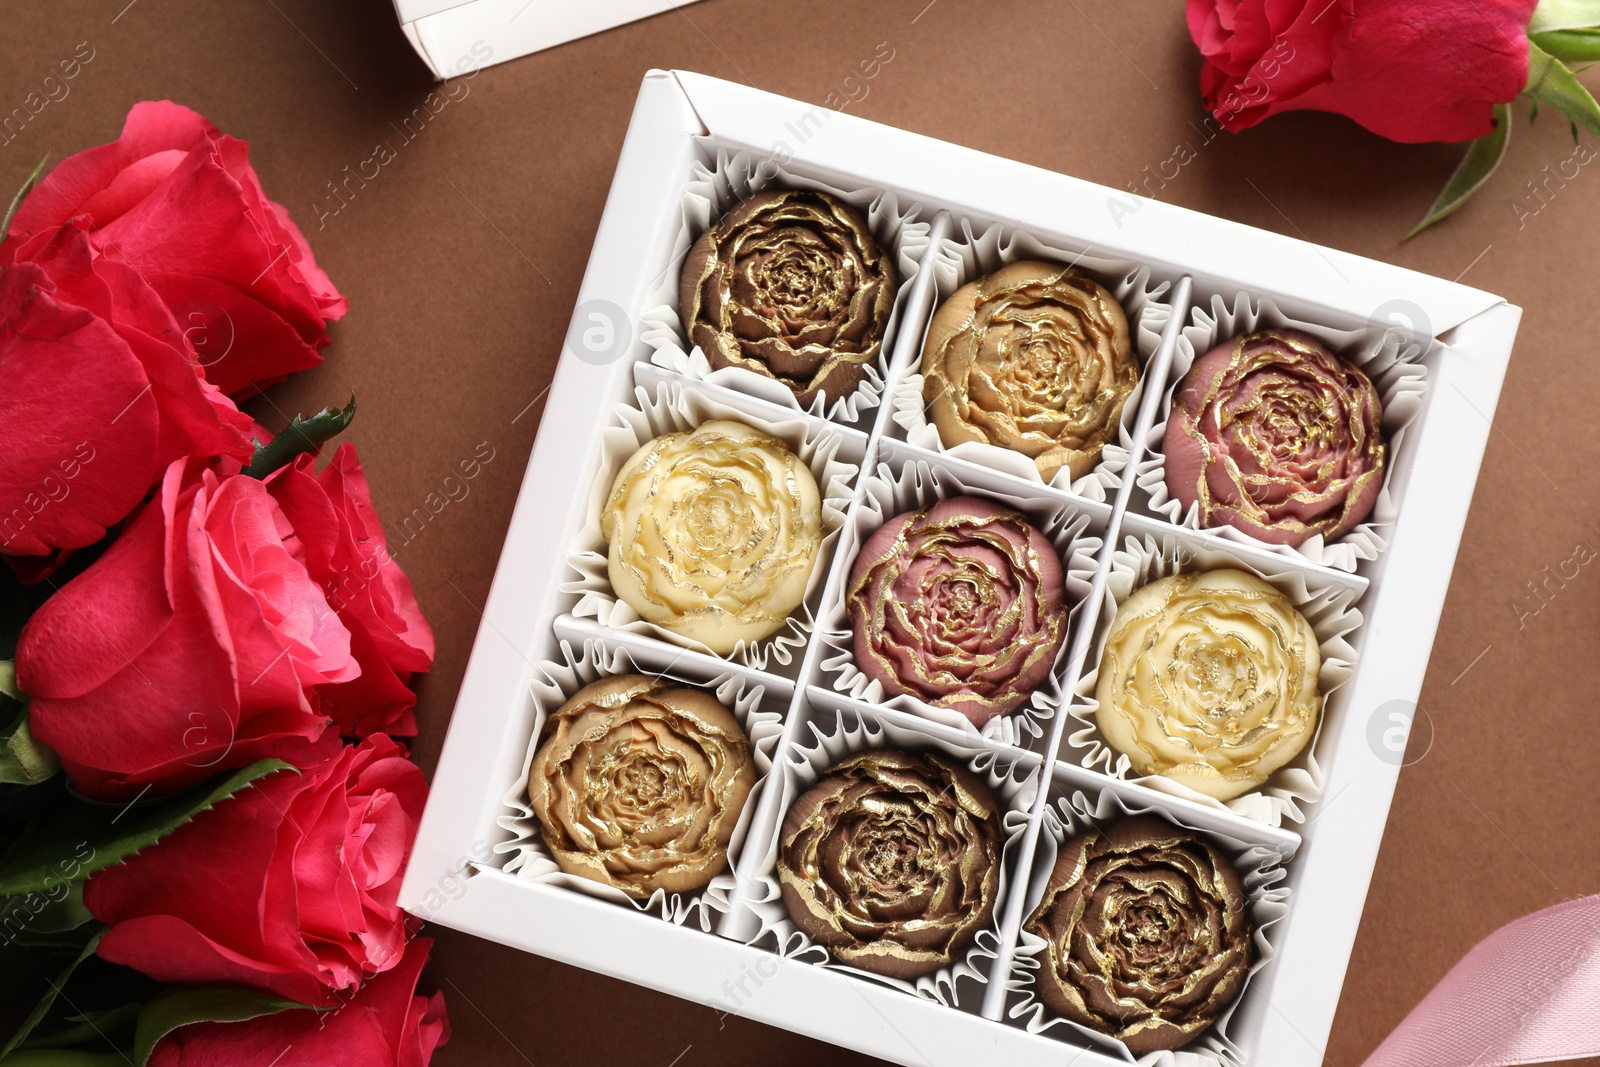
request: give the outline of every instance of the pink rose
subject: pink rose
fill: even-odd
[[[1493,106],[1513,100],[1526,86],[1529,68],[1527,27],[1539,0],[1308,0],[1187,0],[1189,33],[1205,58],[1200,81],[1206,105],[1228,130],[1243,130],[1272,115],[1291,110],[1321,110],[1348,116],[1373,132],[1398,142],[1459,141],[1485,136],[1493,130]]]
[[[383,528],[372,506],[368,485],[352,444],[341,444],[321,473],[315,473],[312,455],[306,455],[268,479],[270,493],[289,519],[303,549],[308,575],[319,584],[350,635],[350,651],[360,667],[360,677],[320,688],[321,710],[331,717],[345,735],[359,737],[376,731],[407,736],[417,733],[412,709],[417,697],[408,685],[413,672],[428,670],[434,655],[434,640],[407,578],[390,556]]]
[[[42,557],[92,544],[133,510],[168,463],[187,456],[248,458],[250,420],[206,380],[176,320],[136,269],[99,253],[80,219],[39,234],[22,245],[16,262],[0,271],[0,381],[0,444],[8,458],[0,467],[0,555]]]
[[[169,983],[227,982],[266,989],[304,1004],[331,1005],[372,977],[399,965],[405,952],[408,922],[396,900],[428,790],[421,772],[399,744],[380,734],[338,749],[333,758],[299,771],[278,771],[196,817],[152,847],[91,877],[84,890],[84,905],[109,928],[97,949],[100,956]]]
[[[194,461],[179,460],[168,467],[156,496],[97,561],[48,600],[28,621],[20,637],[16,656],[18,686],[31,695],[30,724],[36,736],[56,751],[76,788],[94,798],[115,799],[175,789],[270,754],[294,758],[322,735],[329,722],[316,697],[316,687],[353,681],[360,673],[349,632],[307,569],[306,549],[265,484],[247,476],[221,477]]]
[[[335,1063],[350,1067],[426,1067],[435,1049],[448,1041],[450,1030],[443,994],[414,995],[415,986],[431,949],[431,940],[421,937],[409,943],[401,964],[369,981],[351,1000],[331,1012],[293,1010],[238,1023],[200,1023],[186,1026],[164,1037],[154,1049],[146,1067],[237,1067],[248,1064],[276,1067],[323,1067]]]
[[[248,394],[322,361],[317,350],[327,343],[326,321],[342,317],[348,304],[314,260],[306,241],[283,207],[267,198],[249,161],[247,143],[222,134],[196,112],[168,101],[135,104],[117,141],[71,155],[56,165],[23,202],[0,249],[0,262],[10,263],[29,239],[81,217],[96,249],[138,271],[164,301],[198,353],[208,379],[226,394]]]
[[[1255,333],[1220,344],[1195,362],[1178,387],[1164,437],[1165,485],[1186,511],[1197,503],[1202,526],[1230,525],[1266,542],[1298,546],[1318,533],[1330,541],[1348,532],[1370,515],[1383,485],[1386,455],[1380,398],[1364,372],[1340,359],[1308,333],[1279,328]]]

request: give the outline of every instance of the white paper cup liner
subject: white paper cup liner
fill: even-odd
[[[759,921],[759,931],[748,943],[774,952],[782,958],[828,968],[962,1010],[976,1012],[982,1002],[981,987],[987,983],[989,964],[999,953],[1000,926],[1017,846],[1026,828],[1028,811],[1036,795],[1039,761],[1025,759],[1023,753],[982,746],[963,747],[932,739],[910,729],[848,709],[825,711],[812,709],[782,760],[773,784],[780,789],[779,826],[792,804],[833,766],[862,751],[885,749],[940,752],[979,776],[993,791],[1002,808],[1004,834],[999,889],[992,923],[979,934],[962,958],[936,972],[911,980],[886,977],[835,961],[826,949],[793,926],[784,903],[776,871],[779,832],[775,832],[746,902]]]
[[[775,634],[753,642],[742,642],[724,658],[752,669],[765,670],[770,663],[788,667],[804,646],[813,627],[813,614],[830,557],[849,507],[857,466],[842,459],[844,437],[835,427],[795,411],[791,418],[766,419],[732,407],[680,382],[662,382],[653,393],[641,386],[634,391],[635,403],[616,405],[614,425],[604,431],[600,443],[601,460],[585,522],[567,559],[576,577],[561,585],[564,593],[578,597],[571,613],[579,617],[591,617],[607,627],[645,634],[675,645],[715,655],[709,647],[648,622],[614,593],[608,576],[607,543],[601,532],[601,513],[617,473],[638,448],[661,434],[691,430],[708,421],[727,418],[760,429],[785,442],[815,477],[821,497],[823,541],[807,589],[806,599]]]
[[[1089,532],[1090,516],[1041,488],[1037,494],[1022,495],[980,467],[960,475],[943,462],[919,460],[905,463],[897,474],[888,464],[881,464],[877,474],[864,478],[859,506],[852,512],[839,539],[837,577],[828,590],[819,619],[822,682],[856,700],[902,710],[997,743],[1026,747],[1048,735],[1046,724],[1056,713],[1064,699],[1058,672],[1076,627],[1081,624],[1103,540]],[[988,499],[1022,513],[1051,542],[1062,559],[1067,594],[1068,626],[1053,674],[1018,711],[992,718],[980,729],[957,710],[936,707],[912,695],[885,696],[882,684],[861,672],[855,661],[853,629],[844,595],[857,551],[889,518],[961,495]]]
[[[1160,346],[1161,335],[1171,317],[1172,307],[1162,299],[1170,289],[1170,282],[1153,282],[1150,269],[1137,263],[1071,252],[1045,245],[1028,232],[995,224],[975,235],[970,220],[962,219],[958,233],[940,242],[928,264],[934,272],[940,305],[962,286],[1018,260],[1037,259],[1076,267],[1095,277],[1112,292],[1127,314],[1133,345],[1141,366],[1141,378],[1123,408],[1116,440],[1106,443],[1097,467],[1074,481],[1065,466],[1054,473],[1050,485],[1100,502],[1110,499],[1120,485],[1132,450],[1134,423],[1145,387],[1148,365]],[[905,441],[932,451],[942,451],[1035,482],[1044,482],[1032,457],[985,442],[962,442],[946,450],[937,428],[927,418],[919,360],[931,317],[923,323],[910,365],[897,370],[891,389],[892,421]]]
[[[679,289],[682,266],[693,243],[736,203],[761,190],[777,187],[829,193],[861,211],[879,244],[891,255],[900,281],[879,359],[865,366],[865,377],[853,391],[843,396],[818,395],[806,410],[816,416],[854,426],[881,403],[887,376],[887,360],[902,317],[903,305],[929,244],[930,223],[921,220],[921,204],[901,205],[895,193],[874,189],[843,188],[797,174],[769,159],[707,145],[707,159],[693,163],[681,204],[682,223],[674,242],[670,266],[655,289],[646,296],[646,309],[641,315],[641,339],[651,348],[651,362],[686,376],[714,382],[799,411],[801,407],[793,392],[780,382],[740,368],[713,369],[699,346],[689,348],[679,305]]]
[[[780,737],[786,700],[772,698],[762,685],[734,669],[710,679],[667,675],[637,665],[625,650],[597,641],[585,641],[580,649],[567,642],[561,642],[562,659],[538,662],[532,682],[533,726],[520,776],[503,799],[508,811],[497,818],[497,826],[513,835],[493,848],[506,858],[500,869],[522,881],[558,886],[635,908],[678,925],[693,924],[710,933],[717,917],[730,911],[736,880],[731,860],[741,848],[760,794],[768,784],[774,752]],[[526,778],[543,737],[546,719],[580,689],[604,677],[634,673],[663,678],[711,693],[734,715],[750,740],[757,779],[741,812],[728,848],[730,866],[701,889],[691,893],[656,891],[646,900],[635,900],[611,886],[560,870],[541,837],[540,824],[529,803]]]
[[[1395,520],[1399,502],[1392,491],[1391,476],[1402,448],[1406,429],[1420,413],[1428,386],[1426,366],[1412,360],[1416,348],[1395,331],[1378,324],[1357,330],[1340,330],[1289,318],[1268,298],[1240,291],[1229,304],[1221,295],[1213,296],[1209,308],[1196,303],[1179,337],[1159,415],[1146,438],[1145,456],[1137,466],[1136,479],[1154,513],[1170,521],[1224,540],[1248,543],[1337,569],[1354,572],[1361,561],[1376,559],[1388,545],[1381,531]],[[1230,339],[1259,330],[1288,327],[1303,331],[1323,341],[1335,354],[1365,372],[1377,389],[1383,406],[1382,426],[1389,447],[1384,483],[1370,518],[1331,543],[1318,534],[1299,546],[1269,544],[1231,526],[1201,527],[1198,501],[1185,510],[1166,485],[1163,442],[1175,391],[1197,358]]]
[[[1271,962],[1275,954],[1272,928],[1288,914],[1291,894],[1281,854],[1277,850],[1192,826],[1156,805],[1141,808],[1106,791],[1092,796],[1078,789],[1054,795],[1046,806],[1025,902],[1025,922],[1038,907],[1060,851],[1068,839],[1091,828],[1102,828],[1131,815],[1151,814],[1200,834],[1234,859],[1245,892],[1254,929],[1256,957],[1250,969],[1251,977]],[[1241,1067],[1245,1055],[1228,1031],[1237,1011],[1252,996],[1249,977],[1240,994],[1207,1031],[1182,1049],[1151,1053],[1135,1058],[1120,1041],[1055,1015],[1039,998],[1035,987],[1047,942],[1023,929],[1008,981],[1008,1018],[1028,1030],[1123,1059],[1140,1067]]]
[[[1362,623],[1361,613],[1353,607],[1354,594],[1343,585],[1321,580],[1288,560],[1281,569],[1264,570],[1229,555],[1227,544],[1192,546],[1172,535],[1128,537],[1113,556],[1095,639],[1067,710],[1070,749],[1059,757],[1103,773],[1211,807],[1226,808],[1236,814],[1272,826],[1305,821],[1307,807],[1323,797],[1327,776],[1316,755],[1332,695],[1353,676],[1357,655],[1348,638]],[[1257,789],[1223,803],[1161,775],[1136,776],[1127,757],[1107,745],[1098,727],[1096,690],[1103,651],[1118,605],[1135,590],[1161,578],[1227,567],[1237,568],[1254,574],[1283,592],[1310,623],[1322,654],[1318,678],[1323,710],[1315,733],[1302,752]]]

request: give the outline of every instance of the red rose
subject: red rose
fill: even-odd
[[[90,878],[83,897],[90,912],[109,927],[97,951],[106,960],[133,967],[164,983],[224,982],[251,985],[306,1004],[337,1004],[336,993],[356,989],[370,977],[399,965],[407,938],[407,921],[396,900],[428,789],[421,772],[398,743],[375,734],[359,744],[341,747],[333,758],[299,772],[279,771],[200,815],[151,848]]]
[[[250,420],[206,380],[172,314],[134,268],[97,252],[79,219],[31,238],[17,252],[19,259],[0,273],[0,433],[7,461],[0,465],[0,555],[42,556],[91,544],[134,508],[170,461],[188,456],[248,458]]]
[[[412,709],[417,697],[408,685],[412,672],[428,670],[434,655],[433,635],[418,606],[409,580],[390,556],[382,526],[372,506],[367,482],[352,444],[341,444],[321,473],[314,473],[314,457],[308,455],[267,479],[270,492],[289,519],[302,546],[310,578],[319,583],[350,635],[350,651],[361,668],[359,678],[319,689],[323,709],[346,735],[359,737],[376,731],[407,736],[417,733]]]
[[[402,963],[366,984],[349,1002],[337,1009],[318,1013],[293,1010],[239,1023],[202,1023],[185,1026],[162,1039],[152,1052],[146,1067],[239,1067],[243,1065],[282,1067],[323,1067],[334,1063],[350,1067],[426,1067],[435,1049],[448,1041],[450,1029],[442,992],[429,997],[412,994],[431,947],[431,940],[422,937],[409,943]]]
[[[1458,141],[1482,137],[1493,131],[1493,105],[1511,101],[1526,87],[1529,65],[1527,31],[1537,0],[1358,0],[1187,0],[1189,33],[1205,57],[1200,86],[1207,106],[1228,130],[1242,130],[1285,110],[1320,110],[1346,115],[1377,134],[1399,142]]]
[[[91,798],[131,798],[150,786],[160,793],[271,754],[292,758],[324,733],[328,722],[315,697],[316,686],[352,681],[360,672],[349,633],[307,570],[305,548],[264,483],[246,476],[221,477],[194,461],[177,461],[168,468],[158,492],[100,559],[49,599],[28,621],[18,641],[17,684],[31,695],[30,727],[57,754],[74,785]]]
[[[328,342],[325,321],[343,316],[347,303],[315,262],[307,243],[282,206],[268,200],[248,159],[246,143],[221,134],[197,113],[168,101],[138,103],[130,110],[120,139],[64,158],[30,193],[13,219],[0,262],[11,263],[23,241],[82,216],[98,250],[137,269],[167,305],[197,351],[210,381],[227,394],[253,391],[322,361],[316,350]]]

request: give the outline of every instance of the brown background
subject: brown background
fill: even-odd
[[[895,52],[852,113],[1120,188],[1169,157],[1181,141],[1199,147],[1198,65],[1176,0],[951,0],[788,4],[712,0],[485,71],[340,212],[316,224],[327,183],[369,157],[431,88],[384,0],[10,0],[0,42],[0,114],[18,105],[82,41],[96,51],[63,100],[51,103],[0,151],[0,188],[12,189],[47,148],[58,155],[115,138],[127,107],[139,99],[169,97],[199,109],[227,132],[249,140],[267,192],[290,208],[352,306],[323,365],[251,407],[268,428],[358,391],[362,410],[353,430],[383,515],[409,513],[482,441],[494,448],[494,460],[414,541],[390,534],[438,635],[437,667],[421,686],[419,760],[435,762],[535,431],[541,396],[551,377],[641,76],[648,67],[685,67],[820,103],[885,41]],[[1524,185],[1574,152],[1564,120],[1551,113],[1530,129],[1524,109],[1504,168],[1458,217],[1404,246],[1396,240],[1424,211],[1460,156],[1458,147],[1392,145],[1330,115],[1291,115],[1205,146],[1160,195],[1176,203],[1476,285],[1526,308],[1421,702],[1424,711],[1398,791],[1327,1056],[1334,1067],[1354,1067],[1470,946],[1509,919],[1600,888],[1600,793],[1595,786],[1600,560],[1536,601],[1528,589],[1584,545],[1600,551],[1600,516],[1596,276],[1600,169],[1589,167],[1541,206]],[[446,991],[455,1035],[436,1063],[677,1065],[867,1063],[862,1057],[697,1006],[442,930],[430,978]]]

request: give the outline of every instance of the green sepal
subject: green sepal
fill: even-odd
[[[135,1035],[133,1067],[143,1067],[160,1039],[180,1027],[201,1022],[238,1022],[294,1009],[309,1009],[308,1005],[250,990],[224,987],[193,987],[173,989],[154,997],[139,1014]]]
[[[0,242],[4,239],[9,232],[10,224],[26,196],[34,187],[43,173],[49,160],[51,154],[47,152],[26,178],[10,202],[0,223]]]
[[[1600,105],[1565,64],[1530,41],[1529,47],[1530,65],[1528,83],[1523,93],[1537,104],[1545,104],[1558,110],[1596,136],[1600,136]]]
[[[324,443],[347,428],[353,419],[356,411],[356,401],[354,393],[344,408],[327,407],[308,419],[296,416],[286,428],[265,445],[258,443],[250,463],[241,473],[262,480],[275,471],[291,463],[301,454],[318,452]]]
[[[1484,185],[1503,160],[1509,143],[1513,112],[1508,104],[1495,105],[1494,111],[1496,126],[1494,132],[1471,143],[1466,154],[1440,194],[1421,221],[1401,239],[1408,240],[1455,212],[1480,188]]]
[[[60,771],[60,763],[55,753],[36,739],[30,732],[26,707],[17,710],[0,733],[0,784],[34,785],[50,779]]]
[[[1600,60],[1600,29],[1592,28],[1565,30],[1554,30],[1541,33],[1530,33],[1529,39],[1532,44],[1559,60],[1570,63]]]

